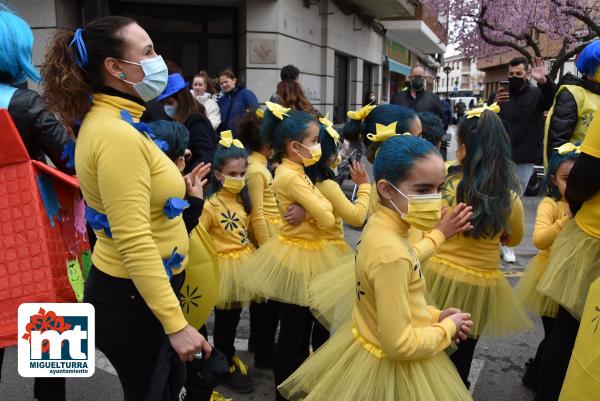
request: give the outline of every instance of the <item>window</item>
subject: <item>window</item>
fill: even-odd
[[[348,110],[348,99],[349,71],[349,61],[348,57],[335,53],[334,76],[334,123],[338,124],[340,123],[344,123],[346,119],[346,114]]]
[[[363,65],[363,97],[366,96],[367,92],[374,91],[373,80],[373,72],[374,66],[372,63],[364,62]]]

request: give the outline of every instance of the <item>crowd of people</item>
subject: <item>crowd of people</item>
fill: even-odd
[[[471,400],[468,377],[479,338],[513,334],[533,327],[527,310],[542,317],[545,335],[522,380],[540,401],[571,400],[598,388],[599,350],[586,350],[587,358],[577,358],[579,343],[591,335],[592,323],[581,319],[594,308],[600,286],[591,286],[600,274],[600,179],[589,172],[600,166],[600,92],[600,40],[588,45],[576,61],[582,79],[569,78],[557,89],[539,60],[516,59],[509,66],[510,88],[493,103],[467,109],[458,125],[456,160],[445,162],[440,153],[448,122],[439,98],[424,89],[424,68],[412,68],[409,89],[396,94],[390,104],[377,104],[371,92],[360,110],[351,111],[341,132],[305,98],[296,66],[284,66],[276,92],[262,108],[253,92],[239,85],[235,73],[227,68],[218,75],[218,84],[204,71],[187,84],[179,67],[158,55],[147,32],[131,18],[113,16],[101,18],[75,30],[58,30],[47,49],[40,76],[31,63],[32,33],[26,22],[5,9],[0,14],[0,107],[8,109],[32,158],[44,160],[46,154],[57,168],[77,176],[88,212],[104,225],[94,228],[93,264],[85,284],[84,301],[95,306],[96,344],[114,366],[127,401],[178,399],[182,386],[189,401],[217,400],[214,387],[221,383],[240,393],[253,391],[252,374],[234,346],[242,309],[251,308],[250,350],[254,352],[254,367],[273,370],[277,400],[335,401]],[[205,325],[189,323],[177,299],[192,255],[190,235],[198,228],[208,233],[220,277],[208,284],[217,287],[212,346]],[[517,246],[526,231],[521,195],[537,151],[548,157],[543,198],[538,207],[533,240],[540,252],[531,262],[515,290],[501,272],[500,245]],[[366,159],[373,167],[373,180],[356,154],[346,164],[357,193],[350,201],[337,180],[344,145],[364,146]],[[64,379],[38,378],[34,383],[37,400],[66,400]],[[344,224],[364,228],[356,250],[344,239]],[[14,88],[26,78],[42,82],[43,98],[32,90]],[[64,148],[74,141],[74,169],[65,162]],[[204,380],[198,371],[219,370],[219,381]],[[166,383],[155,395],[157,373]],[[172,367],[163,368],[165,348]],[[544,129],[543,112],[551,109]]]

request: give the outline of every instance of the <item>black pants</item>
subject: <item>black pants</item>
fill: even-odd
[[[544,337],[539,344],[535,355],[532,361],[528,366],[527,370],[526,375],[530,377],[534,380],[536,390],[538,386],[537,382],[539,375],[540,368],[543,354],[546,342],[550,334],[555,318],[544,316],[541,317],[544,331]]]
[[[233,366],[233,359],[236,350],[234,345],[236,336],[236,332],[240,319],[242,308],[227,309],[229,310],[215,308],[215,315],[213,337],[214,335],[214,346],[225,354],[229,362],[229,366]]]
[[[93,266],[85,286],[84,302],[89,302],[94,306],[96,315],[96,345],[106,356],[116,370],[123,389],[125,401],[144,401],[148,387],[154,371],[159,348],[166,335],[161,324],[148,307],[131,280],[113,277],[102,272]],[[171,284],[177,291],[183,282],[183,273],[172,277]]]
[[[316,349],[325,342],[328,336],[326,329],[317,322],[310,312],[309,308],[291,304],[280,303],[280,331],[275,351],[274,364],[274,377],[276,386],[283,382],[302,364],[309,354],[309,345],[312,333],[313,339],[313,349]],[[286,400],[277,390],[276,396],[276,400]],[[319,324],[320,328],[313,330],[314,323]]]
[[[474,338],[469,338],[465,341],[461,341],[458,345],[458,349],[449,357],[454,364],[463,382],[468,389],[470,385],[468,378],[470,371],[473,358],[478,339]]]
[[[34,398],[40,401],[66,401],[65,378],[36,378],[34,380]],[[5,348],[0,348],[0,381],[1,379],[1,375]]]
[[[251,304],[251,313],[253,307],[257,322],[256,334],[254,335],[255,341],[255,365],[270,367],[273,363],[276,331],[279,321],[279,312],[280,304],[271,300],[264,303],[256,304]]]
[[[186,392],[185,401],[210,401],[212,395],[213,389],[205,386],[204,383],[200,383],[199,381],[194,379],[196,374],[193,368],[193,364],[187,364],[188,372],[185,385]],[[206,338],[208,338],[208,334],[206,326],[202,326],[198,331]]]
[[[554,401],[558,400],[578,331],[580,322],[576,319],[566,310],[559,306],[558,313],[553,325],[550,333],[546,340],[539,368],[538,387],[534,401]]]

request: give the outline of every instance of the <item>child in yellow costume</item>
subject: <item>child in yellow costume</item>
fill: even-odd
[[[600,168],[600,113],[596,113],[580,149],[581,152],[568,177],[566,195],[571,210],[575,215],[574,219],[567,223],[555,240],[552,249],[552,257],[548,266],[538,285],[537,289],[558,303],[559,307],[552,331],[546,342],[541,367],[540,381],[536,395],[536,400],[558,400],[578,331],[589,334],[589,321],[583,320],[583,311],[590,286],[600,275],[600,176],[596,173]],[[587,371],[588,379],[592,378],[590,374],[598,370],[591,362],[597,362],[597,346],[583,351],[589,354],[582,358],[580,349],[578,360]],[[585,385],[585,379],[579,383]]]
[[[428,221],[429,229],[433,228],[441,213],[441,198],[438,191],[444,177],[443,160],[431,145],[425,141],[409,136],[396,136],[384,142],[375,160],[375,177],[382,204],[366,225],[357,249],[355,295],[352,321],[342,328],[320,349],[307,360],[279,389],[288,400],[321,401],[387,401],[472,400],[470,395],[444,351],[453,339],[465,339],[472,323],[468,314],[455,309],[441,311],[427,305],[424,297],[426,289],[418,258],[408,240],[408,231],[413,222]]]
[[[523,207],[518,196],[519,186],[510,157],[510,141],[501,121],[495,113],[500,109],[495,105],[469,111],[459,126],[457,158],[461,164],[461,171],[446,178],[443,189],[444,202],[451,210],[461,201],[473,207],[472,230],[449,239],[441,245],[438,254],[430,258],[424,265],[424,271],[432,301],[442,309],[453,305],[472,314],[474,326],[469,339],[461,344],[451,357],[467,387],[470,368],[478,338],[483,335],[507,335],[533,326],[522,306],[516,298],[510,285],[500,270],[500,243],[504,237],[509,246],[516,246],[523,238],[524,226]]]
[[[332,268],[342,253],[324,238],[325,231],[336,225],[331,203],[322,195],[305,174],[304,168],[316,164],[320,158],[319,124],[309,113],[286,109],[267,101],[268,108],[264,114],[261,129],[263,143],[273,149],[276,159],[279,155],[284,159],[277,169],[272,187],[276,197],[281,216],[291,204],[298,204],[307,211],[307,219],[296,227],[284,222],[278,235],[270,239],[257,250],[248,261],[242,276],[244,284],[251,292],[268,299],[280,301],[280,334],[275,352],[274,367],[275,380],[278,385],[293,372],[308,355],[310,336],[314,320],[308,308],[308,284],[312,278]]]
[[[515,293],[527,310],[540,316],[542,320],[544,331],[544,338],[540,343],[534,358],[530,359],[526,364],[526,370],[523,376],[523,384],[535,391],[537,387],[538,370],[544,347],[545,341],[551,330],[559,305],[553,300],[541,294],[536,288],[550,260],[551,254],[550,249],[554,241],[561,230],[569,220],[569,207],[564,196],[566,188],[567,179],[578,154],[575,150],[575,145],[567,144],[560,149],[552,157],[546,173],[545,184],[545,197],[538,206],[533,237],[533,242],[540,252],[531,260],[515,289]]]
[[[207,199],[199,222],[212,237],[218,257],[220,274],[220,288],[218,300],[215,310],[215,319],[214,336],[215,346],[227,356],[230,368],[230,374],[224,384],[238,392],[248,392],[253,390],[247,367],[235,354],[234,340],[243,307],[248,305],[253,298],[253,293],[241,285],[240,276],[244,264],[255,249],[248,236],[250,225],[250,204],[245,183],[245,177],[247,165],[247,152],[240,141],[232,138],[232,131],[223,131],[215,154],[214,169],[213,194]]]

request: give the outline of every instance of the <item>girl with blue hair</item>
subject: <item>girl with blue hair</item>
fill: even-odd
[[[277,168],[272,187],[278,203],[280,215],[284,215],[290,205],[297,204],[306,210],[307,218],[298,225],[292,225],[287,222],[282,223],[279,235],[272,237],[253,254],[244,268],[242,279],[250,291],[262,297],[280,302],[280,332],[274,359],[274,374],[276,384],[280,384],[308,357],[310,337],[313,331],[313,349],[317,348],[329,334],[314,319],[309,310],[308,286],[311,279],[333,267],[340,255],[338,248],[330,244],[324,237],[325,233],[334,227],[336,222],[331,203],[320,192],[305,173],[305,168],[318,164],[322,153],[319,141],[319,125],[311,115],[302,111],[287,109],[268,101],[261,127],[263,143],[272,149],[276,158],[281,157],[283,163]],[[277,400],[285,399],[278,392]]]
[[[538,371],[546,339],[549,335],[558,310],[558,303],[550,298],[541,294],[536,288],[550,261],[551,255],[550,249],[559,233],[571,218],[568,204],[565,197],[566,185],[569,174],[579,154],[576,146],[572,144],[565,144],[551,157],[544,182],[545,196],[538,206],[533,235],[533,243],[539,250],[538,254],[531,260],[515,289],[515,293],[527,310],[541,317],[544,330],[544,338],[540,343],[534,358],[526,364],[526,370],[523,376],[523,384],[535,392],[537,388]]]
[[[519,183],[515,174],[515,167],[510,158],[510,141],[501,121],[495,112],[485,106],[468,111],[458,128],[458,146],[456,158],[460,163],[462,170],[446,178],[442,191],[445,205],[451,210],[462,201],[473,207],[471,222],[473,229],[448,239],[441,245],[437,254],[428,259],[424,266],[424,272],[432,299],[440,307],[456,306],[472,314],[474,326],[468,340],[461,343],[451,358],[465,384],[469,387],[468,378],[475,347],[481,335],[495,336],[511,334],[532,326],[526,312],[516,298],[510,285],[500,270],[500,243],[504,242],[509,246],[516,246],[521,242],[524,231],[523,207],[519,197]]]
[[[395,136],[383,142],[375,159],[374,170],[377,189],[382,205],[366,224],[356,251],[356,275],[352,319],[280,386],[279,390],[288,400],[321,401],[395,401],[408,400],[421,401],[432,400],[461,401],[472,400],[470,395],[444,351],[453,340],[459,342],[467,338],[472,322],[469,314],[453,308],[442,311],[428,305],[425,299],[426,287],[419,260],[408,239],[408,230],[414,224],[422,228],[432,229],[441,213],[441,199],[440,188],[444,180],[444,163],[438,152],[426,141],[410,136]]]

